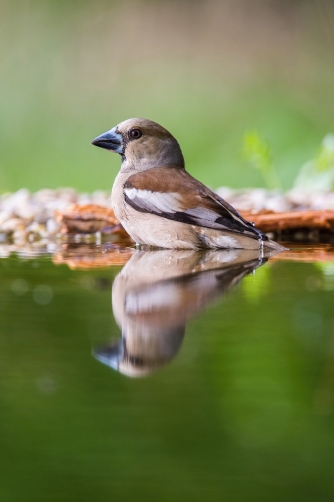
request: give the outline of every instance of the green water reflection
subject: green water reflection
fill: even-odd
[[[111,306],[111,285],[121,267],[89,271],[72,271],[65,265],[54,265],[50,258],[22,259],[12,257],[1,260],[0,345],[1,473],[0,500],[17,501],[35,500],[104,501],[109,499],[151,501],[187,500],[240,501],[332,500],[334,493],[333,469],[334,451],[333,399],[334,395],[334,320],[333,297],[334,281],[330,266],[324,268],[318,264],[271,260],[243,279],[237,287],[214,298],[199,315],[188,319],[182,346],[172,360],[150,376],[133,379],[114,371],[91,356],[91,347],[121,338],[121,331],[113,317]]]
[[[167,250],[136,251],[120,273],[115,278],[112,289],[112,305],[114,317],[122,332],[122,338],[116,343],[109,343],[105,346],[94,349],[92,354],[100,361],[128,376],[137,377],[148,375],[173,359],[179,350],[183,340],[187,322],[216,299],[239,283],[243,277],[252,272],[268,260],[265,256],[259,256],[258,250],[223,249],[213,251]]]

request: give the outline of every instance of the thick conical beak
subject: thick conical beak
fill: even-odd
[[[118,343],[112,346],[109,346],[97,348],[93,348],[92,353],[93,357],[95,357],[99,361],[116,370],[119,368],[119,364],[122,360],[124,355],[124,344],[122,338]]]
[[[91,143],[96,146],[121,154],[123,150],[123,139],[120,133],[116,132],[115,127],[94,139]]]

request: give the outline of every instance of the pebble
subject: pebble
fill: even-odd
[[[233,190],[227,187],[219,187],[216,191],[221,197],[227,201],[238,210],[251,210],[255,211],[266,210],[271,210],[276,212],[280,212],[298,210],[322,210],[329,209],[334,210],[334,192],[312,191],[304,190],[295,188],[287,192],[282,192],[274,190],[267,190],[263,188],[246,189],[238,190]]]
[[[55,211],[65,211],[72,203],[83,204],[98,204],[102,206],[110,206],[110,192],[98,190],[90,194],[86,193],[82,194],[78,193],[72,188],[60,188],[55,190],[49,189],[42,189],[33,194],[26,189],[21,189],[14,193],[5,193],[0,196],[0,228],[1,242],[9,241],[22,242],[32,242],[36,240],[62,238],[61,231],[61,225],[55,220],[54,215]]]
[[[58,234],[56,233],[60,231],[61,225],[57,222],[56,222],[54,218],[49,218],[46,222],[46,230],[49,235],[53,235]]]
[[[9,219],[5,221],[2,223],[0,228],[1,232],[8,233],[12,233],[16,231],[16,230],[20,230],[24,229],[24,224],[21,218],[9,218]]]

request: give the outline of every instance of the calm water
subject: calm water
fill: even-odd
[[[20,257],[13,255],[0,260],[1,280],[0,324],[1,468],[0,499],[6,501],[203,501],[331,501],[334,493],[334,262],[312,262],[312,257],[291,253],[292,261],[281,259],[266,260],[233,252],[201,253],[159,251],[135,253],[125,266],[71,270],[68,265],[83,267],[83,261],[68,260],[69,255]],[[113,254],[111,250],[104,249],[104,256]],[[328,260],[329,254],[324,252],[321,260]]]

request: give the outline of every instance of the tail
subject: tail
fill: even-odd
[[[264,240],[262,241],[264,249],[267,250],[271,250],[275,252],[275,254],[281,252],[289,250],[283,246],[272,240],[268,239],[269,240]]]
[[[274,254],[288,250],[289,249],[282,246],[274,241],[269,239],[267,235],[262,232],[262,231],[255,227],[254,223],[247,222],[248,224],[257,235],[259,239],[259,241],[264,250],[270,250],[274,252]]]

